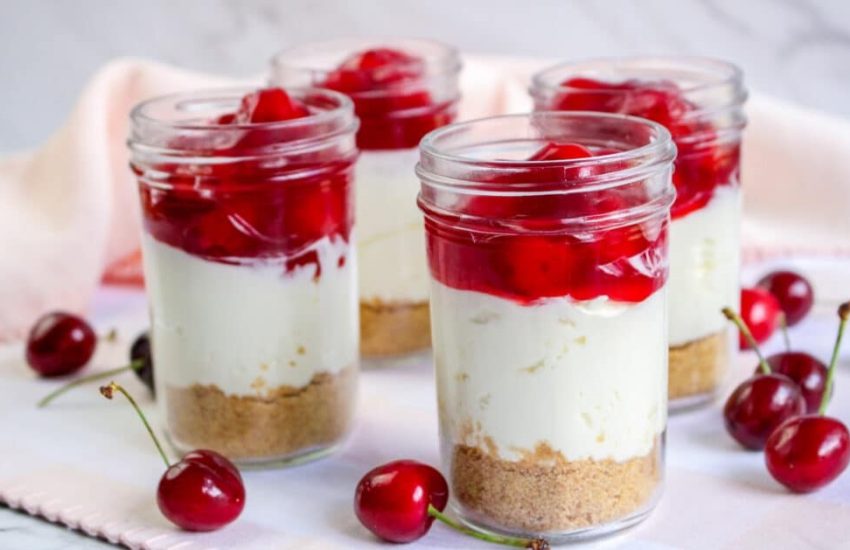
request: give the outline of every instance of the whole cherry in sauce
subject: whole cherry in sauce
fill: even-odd
[[[486,534],[471,530],[443,514],[449,498],[449,489],[445,478],[435,468],[414,460],[397,460],[374,468],[362,477],[355,490],[354,507],[355,513],[360,522],[375,535],[386,541],[396,543],[408,543],[419,539],[427,533],[436,519],[457,530],[479,539],[496,543],[539,550],[549,549],[548,543],[542,539],[524,539]]]
[[[92,382],[111,378],[129,370],[133,372],[148,388],[154,394],[154,384],[153,361],[151,353],[150,339],[148,332],[143,332],[136,339],[131,346],[129,354],[129,364],[124,366],[77,378],[48,394],[38,402],[37,407],[45,407],[59,396],[76,387]]]
[[[728,433],[745,448],[753,450],[762,449],[772,432],[786,420],[804,413],[806,404],[799,385],[785,375],[774,373],[762,355],[750,332],[737,313],[728,308],[724,308],[723,312],[726,317],[736,324],[759,356],[761,371],[741,383],[727,399],[723,411],[725,426]]]
[[[812,309],[814,301],[814,293],[811,283],[804,277],[796,272],[784,270],[770,273],[758,281],[757,286],[766,290],[776,297],[785,317],[788,326],[793,326],[800,322]]]
[[[94,353],[97,341],[97,337],[90,324],[80,317],[66,312],[57,311],[49,313],[39,318],[29,333],[26,345],[26,359],[31,368],[44,377],[53,377],[67,375],[79,370],[90,360]]]
[[[157,490],[157,502],[160,510],[166,518],[176,525],[188,531],[212,531],[223,527],[239,517],[245,505],[245,490],[242,478],[236,466],[221,454],[210,450],[195,450],[184,455],[178,462],[171,464],[160,443],[142,412],[130,394],[121,386],[113,382],[99,389],[104,396],[111,399],[116,391],[122,393],[137,412],[154,442],[167,468],[160,480]]]
[[[773,432],[767,442],[765,450],[765,461],[768,470],[775,479],[793,491],[803,493],[816,490],[831,482],[844,472],[850,462],[850,432],[843,422],[833,417],[824,416],[831,395],[834,382],[834,375],[845,325],[850,314],[850,302],[841,305],[838,310],[840,321],[834,349],[830,363],[825,391],[817,413],[794,417],[786,421]]]
[[[779,325],[781,312],[779,302],[771,293],[761,288],[745,288],[741,290],[740,303],[740,314],[751,333],[755,342],[762,343],[769,339]],[[739,332],[739,345],[742,350],[747,349],[750,345],[742,332]]]

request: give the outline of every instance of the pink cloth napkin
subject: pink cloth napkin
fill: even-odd
[[[37,151],[0,157],[0,305],[0,341],[22,337],[38,315],[55,308],[83,312],[101,281],[141,284],[139,260],[139,221],[136,191],[129,172],[126,146],[129,110],[136,102],[157,95],[190,89],[250,82],[196,73],[148,61],[127,59],[109,63],[93,76],[65,124]],[[799,253],[822,255],[850,255],[850,121],[754,93],[747,108],[751,123],[745,135],[743,166],[746,214],[742,226],[745,258],[752,259]],[[462,94],[461,118],[525,111],[532,105],[525,91],[531,73],[547,65],[548,61],[466,55],[461,81]]]

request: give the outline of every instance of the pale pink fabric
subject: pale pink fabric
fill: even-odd
[[[129,175],[125,143],[130,108],[140,100],[163,93],[237,83],[231,79],[189,72],[149,61],[126,59],[108,64],[94,75],[65,124],[38,151],[0,158],[0,341],[22,336],[37,316],[52,308],[83,312],[100,281],[141,283],[138,247],[139,224],[136,191]],[[745,257],[751,259],[786,254],[850,254],[850,121],[754,93],[747,107],[750,120],[744,148],[745,218],[742,225]],[[529,110],[531,104],[526,92],[528,76],[549,63],[541,60],[467,56],[461,81],[464,100],[461,107],[462,118]]]

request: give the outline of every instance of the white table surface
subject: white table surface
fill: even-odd
[[[49,467],[114,485],[119,494],[133,500],[133,520],[164,533],[151,548],[344,548],[387,547],[374,540],[357,522],[350,508],[354,486],[359,476],[373,466],[395,458],[414,458],[437,465],[436,421],[431,368],[426,357],[390,368],[364,372],[357,426],[349,442],[337,455],[319,462],[285,470],[246,472],[248,498],[245,513],[235,524],[215,534],[189,535],[172,530],[155,509],[154,490],[163,467],[142,427],[124,402],[110,403],[98,396],[96,386],[71,392],[47,410],[35,410],[34,402],[57,384],[36,379],[23,363],[21,345],[0,347],[0,431],[4,448],[0,456],[0,492],[29,468]],[[761,453],[744,452],[726,435],[717,403],[712,407],[671,417],[668,430],[668,477],[664,498],[647,522],[616,536],[586,545],[590,547],[667,548],[850,548],[850,471],[824,490],[805,496],[787,494],[766,472]],[[834,309],[843,292],[850,299],[850,263],[820,261],[795,262],[813,278],[819,298],[814,314],[791,333],[797,347],[827,359],[835,333],[836,320]],[[99,330],[117,327],[125,342],[100,348],[91,370],[116,366],[126,352],[126,345],[145,325],[145,301],[140,292],[104,288],[95,299],[93,317]],[[0,549],[98,549],[109,544],[0,506]],[[850,423],[850,341],[844,344],[832,413]],[[430,533],[411,548],[493,548],[455,534],[436,524]],[[735,370],[738,380],[752,369],[756,360],[749,354],[739,356]],[[130,375],[121,380],[138,395],[145,395],[142,386]],[[745,280],[767,269],[765,265],[747,270]],[[766,346],[768,351],[781,347],[777,336]],[[142,399],[147,410],[152,411],[150,399]]]

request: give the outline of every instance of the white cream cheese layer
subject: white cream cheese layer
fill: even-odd
[[[344,241],[325,238],[315,244],[321,266],[321,276],[315,279],[316,265],[305,265],[287,274],[282,261],[235,265],[204,260],[145,235],[142,241],[147,292],[152,316],[152,341],[158,393],[167,386],[215,385],[228,394],[262,396],[279,386],[301,387],[307,385],[316,373],[333,373],[357,364],[359,332],[357,310],[355,258]],[[337,262],[344,253],[347,259],[341,268]]]
[[[359,282],[361,301],[377,299],[387,302],[423,302],[428,300],[429,277],[426,258],[423,216],[416,203],[420,184],[414,170],[419,157],[418,149],[382,151],[363,151],[358,160],[355,173],[356,215],[358,231]]]
[[[670,228],[670,270],[668,282],[669,304],[669,336],[670,346],[679,346],[705,337],[725,329],[728,322],[719,311],[726,306],[737,307],[739,302],[739,261],[740,252],[739,237],[740,193],[737,188],[722,186],[717,189],[714,196],[707,206],[684,217],[673,221]]]
[[[569,460],[610,459],[621,461],[648,454],[666,425],[667,374],[666,307],[665,291],[660,290],[640,304],[612,303],[605,298],[577,303],[567,298],[546,300],[536,305],[526,306],[487,294],[452,289],[434,281],[431,296],[432,325],[442,437],[451,445],[461,443],[497,451],[502,459],[517,460],[543,443]]]

